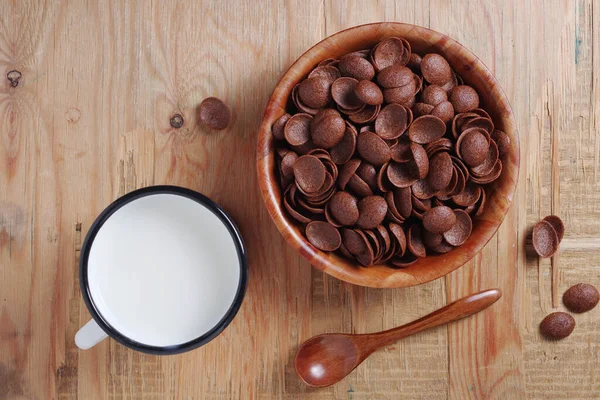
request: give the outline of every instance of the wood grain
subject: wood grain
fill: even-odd
[[[578,326],[572,336],[562,342],[547,342],[538,335],[538,323],[552,309],[551,262],[533,257],[527,234],[537,219],[558,212],[567,226],[559,257],[558,295],[575,283],[588,282],[600,287],[600,236],[600,7],[595,0],[514,1],[406,0],[369,2],[348,0],[121,2],[0,1],[0,340],[0,399],[116,399],[120,398],[245,399],[313,398],[320,399],[524,399],[600,399],[600,308],[575,317]],[[512,209],[495,238],[475,260],[443,279],[407,289],[366,289],[343,283],[311,267],[284,242],[263,207],[254,170],[256,135],[265,106],[279,77],[301,54],[324,37],[354,25],[379,21],[397,21],[423,25],[455,38],[481,58],[499,80],[513,107],[521,137],[521,174]],[[219,202],[238,222],[250,250],[250,279],[247,297],[240,313],[222,336],[201,349],[171,358],[136,354],[108,340],[88,351],[77,351],[72,336],[89,317],[78,290],[77,267],[80,243],[96,215],[120,194],[137,187],[161,183],[180,184],[203,192]],[[299,344],[312,335],[328,332],[366,333],[394,327],[420,317],[465,294],[495,286],[502,288],[504,296],[491,310],[447,329],[438,328],[403,340],[374,354],[338,385],[317,391],[305,388],[295,376],[291,361]],[[209,94],[225,99],[235,113],[232,127],[224,132],[210,132],[197,125],[196,107]],[[168,120],[177,112],[184,117],[184,127],[173,130]],[[23,74],[15,88],[5,76],[12,69]]]

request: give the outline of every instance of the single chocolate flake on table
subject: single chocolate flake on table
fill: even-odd
[[[566,308],[575,313],[581,313],[589,311],[595,307],[600,300],[600,295],[597,289],[592,285],[585,283],[579,283],[569,288],[563,295],[563,302]]]
[[[542,335],[549,339],[558,340],[568,337],[573,331],[575,327],[575,321],[572,316],[564,312],[554,312],[545,317],[540,324],[540,331]]]
[[[228,106],[221,100],[215,97],[210,97],[203,100],[199,107],[200,117],[200,121],[211,129],[220,130],[226,129],[229,125],[231,120],[231,112]]]
[[[532,235],[532,243],[535,250],[538,255],[543,258],[551,257],[558,250],[559,244],[559,238],[556,231],[550,222],[543,220],[537,223],[534,227]]]
[[[559,244],[562,240],[564,236],[565,229],[564,225],[562,221],[559,216],[553,215],[548,215],[550,216],[546,216],[543,220],[551,224],[557,234],[559,242]]]
[[[364,266],[383,263],[396,268],[406,268],[428,255],[446,253],[466,242],[486,207],[487,186],[502,176],[502,157],[511,147],[509,135],[496,128],[490,115],[481,108],[477,92],[456,73],[445,58],[438,54],[415,54],[405,38],[386,38],[371,49],[362,49],[334,59],[323,60],[302,80],[293,87],[287,108],[271,127],[276,151],[275,161],[283,194],[282,203],[290,219],[302,225],[305,236],[320,251],[334,251]],[[535,235],[548,254],[557,246],[564,229],[555,217],[547,217],[544,229]],[[556,231],[554,244],[550,233]]]

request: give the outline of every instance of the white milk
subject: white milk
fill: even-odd
[[[224,316],[232,304],[237,291],[240,277],[240,266],[235,244],[227,228],[216,215],[199,203],[184,197],[172,194],[157,194],[146,196],[125,205],[113,214],[100,229],[91,247],[88,266],[88,278],[92,298],[99,312],[107,322],[122,334],[133,340],[146,345],[163,346],[185,343],[202,335],[215,326]]]

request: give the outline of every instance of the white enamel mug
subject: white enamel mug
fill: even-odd
[[[80,261],[80,282],[83,298],[93,318],[76,333],[75,342],[80,349],[88,349],[109,336],[125,346],[143,352],[155,354],[173,354],[188,351],[207,343],[224,330],[233,319],[241,306],[246,289],[248,269],[245,248],[239,231],[229,216],[209,198],[192,190],[174,186],[154,186],[137,190],[120,198],[106,208],[93,223],[82,246]]]

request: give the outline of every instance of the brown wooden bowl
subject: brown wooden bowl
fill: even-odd
[[[438,32],[414,25],[399,23],[376,23],[354,27],[334,34],[314,46],[301,56],[288,70],[276,86],[266,108],[258,136],[257,153],[257,168],[260,188],[269,213],[284,238],[315,267],[341,280],[358,285],[372,287],[407,287],[427,282],[443,276],[463,265],[475,256],[493,236],[501,224],[511,204],[519,173],[519,138],[513,114],[507,98],[500,85],[486,66],[472,53],[456,41]],[[409,41],[414,51],[420,54],[432,52],[442,54],[466,83],[474,87],[480,95],[481,105],[491,116],[497,128],[507,133],[511,140],[511,149],[502,157],[503,169],[501,177],[486,188],[488,196],[483,214],[474,220],[473,231],[467,242],[446,254],[429,256],[404,269],[396,269],[386,265],[378,265],[365,268],[335,253],[322,252],[310,244],[303,235],[298,225],[282,210],[282,193],[276,174],[274,143],[271,133],[271,125],[285,112],[292,89],[322,60],[329,58],[338,58],[347,53],[372,47],[381,40],[394,36],[403,37]]]

